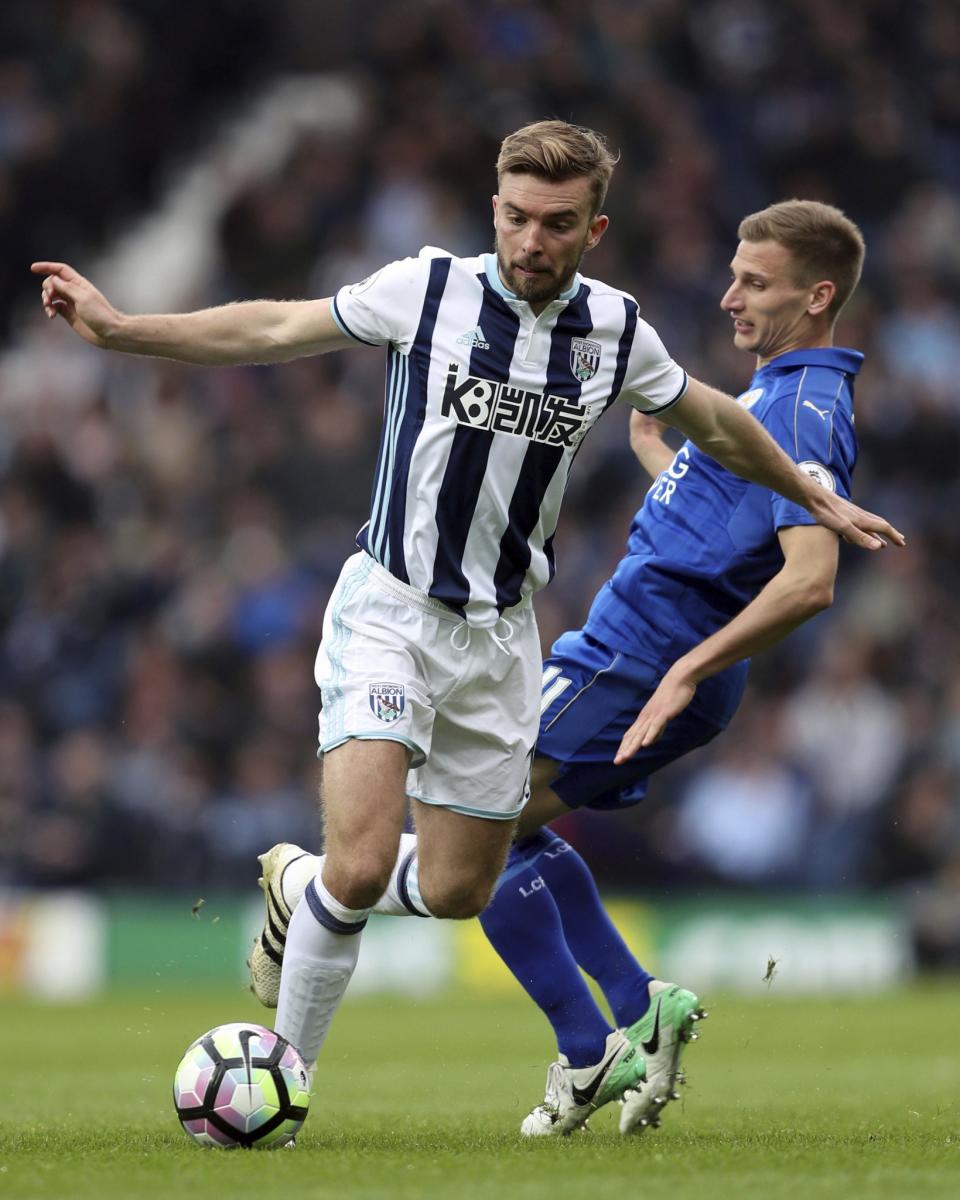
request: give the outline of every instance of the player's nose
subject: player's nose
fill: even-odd
[[[731,284],[723,296],[720,302],[720,306],[723,311],[728,312],[738,311],[743,308],[743,302],[742,297],[739,293],[736,284]]]
[[[524,254],[528,256],[533,256],[542,253],[542,241],[541,230],[534,222],[530,222],[525,229],[521,248]]]

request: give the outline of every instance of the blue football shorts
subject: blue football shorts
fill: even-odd
[[[739,664],[702,682],[690,706],[668,724],[660,739],[618,767],[612,762],[621,740],[654,690],[667,667],[655,666],[605,646],[580,630],[563,634],[554,645],[543,669],[540,730],[535,753],[556,762],[561,770],[550,786],[567,807],[613,810],[638,804],[646,795],[649,775],[685,754],[709,742],[726,727],[735,712],[745,684],[747,664]]]

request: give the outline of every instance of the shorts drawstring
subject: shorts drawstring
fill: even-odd
[[[514,634],[514,628],[511,622],[505,616],[500,616],[494,626],[477,629],[477,632],[488,633],[501,651],[506,654],[510,653],[508,645]],[[469,646],[472,634],[476,627],[472,627],[465,621],[461,621],[452,629],[450,640],[452,648],[456,651],[461,652],[465,651]],[[462,631],[464,635],[462,638],[458,637]]]
[[[451,645],[454,650],[460,652],[464,651],[468,648],[470,640],[470,627],[464,620],[452,628],[450,638]],[[466,635],[462,642],[458,641],[458,635],[462,632]]]
[[[514,629],[512,623],[505,617],[501,615],[494,627],[490,631],[491,635],[499,648],[505,653],[509,653],[508,644],[512,638],[514,633]],[[498,629],[502,624],[505,628],[504,634],[498,634]]]

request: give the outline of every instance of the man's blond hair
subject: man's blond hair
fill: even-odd
[[[499,182],[506,173],[529,174],[556,183],[583,176],[590,178],[594,203],[591,215],[596,215],[601,209],[614,168],[620,157],[611,152],[602,135],[590,129],[558,120],[543,120],[528,125],[510,134],[503,140],[497,162],[497,177]]]
[[[831,205],[815,201],[792,199],[777,203],[744,218],[739,225],[738,234],[741,240],[752,242],[771,240],[784,247],[793,257],[795,282],[802,286],[822,280],[831,280],[836,290],[827,313],[834,321],[860,280],[865,253],[865,244],[860,228],[839,209]]]

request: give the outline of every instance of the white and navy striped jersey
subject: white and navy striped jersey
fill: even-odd
[[[462,259],[428,246],[415,258],[394,262],[362,282],[339,290],[333,302],[334,316],[344,332],[364,343],[388,346],[385,413],[369,521],[358,534],[358,544],[399,579],[441,601],[479,627],[493,625],[501,613],[547,583],[554,573],[553,540],[570,465],[586,432],[617,399],[650,413],[665,409],[685,392],[687,376],[666,352],[656,332],[640,319],[634,298],[600,282],[576,276],[570,288],[538,315],[501,284],[494,254]]]

